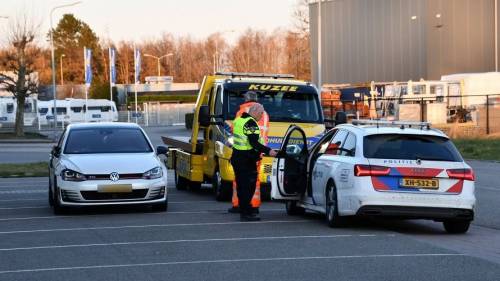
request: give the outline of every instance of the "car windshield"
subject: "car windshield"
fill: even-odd
[[[252,88],[256,84],[244,83],[231,83],[232,85],[225,84],[225,92],[228,99],[227,114],[227,120],[233,120],[236,114],[239,110],[240,105],[244,102],[244,96],[246,92],[251,91],[256,92],[258,97],[257,102],[261,103],[268,114],[271,122],[317,123],[322,123],[322,116],[319,105],[318,96],[315,90],[312,86],[267,85],[258,85]]]
[[[74,129],[70,130],[66,143],[64,151],[65,154],[83,154],[106,153],[143,153],[154,152],[142,131],[136,128],[110,128],[96,128]]]
[[[444,161],[459,162],[463,161],[457,149],[449,139],[442,137],[435,136],[417,135],[385,134],[379,134],[377,135],[371,135],[364,137],[364,155],[366,158],[387,159],[421,160],[436,161]]]

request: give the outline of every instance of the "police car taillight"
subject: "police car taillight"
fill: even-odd
[[[366,165],[355,165],[354,168],[354,172],[355,176],[385,176],[390,174],[390,169],[391,168],[382,166]]]
[[[473,170],[471,169],[448,169],[447,171],[446,169],[449,178],[454,179],[466,180],[473,181],[475,180],[475,176]]]

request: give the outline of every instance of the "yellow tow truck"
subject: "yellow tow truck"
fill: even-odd
[[[233,140],[229,124],[233,121],[240,105],[244,102],[244,94],[248,91],[256,92],[258,96],[258,102],[262,104],[270,117],[268,136],[268,147],[279,149],[284,135],[291,124],[299,125],[305,132],[309,143],[315,143],[325,131],[324,121],[317,88],[312,83],[296,80],[292,75],[249,73],[219,72],[212,75],[205,76],[199,91],[195,108],[191,137],[182,137],[162,136],[162,140],[169,148],[167,156],[167,167],[175,171],[175,180],[176,188],[180,190],[189,189],[195,190],[200,188],[202,183],[211,183],[216,199],[220,201],[227,200],[231,198],[234,175],[230,160],[232,152],[231,144]],[[259,176],[263,199],[269,199],[273,157],[263,157]]]

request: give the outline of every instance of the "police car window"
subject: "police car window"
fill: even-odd
[[[354,152],[356,147],[356,138],[354,134],[351,133],[350,132],[344,142],[343,147],[342,145],[343,150],[341,151],[340,151],[339,155],[346,156],[354,156]],[[347,151],[352,151],[351,153]]]
[[[302,133],[298,130],[293,130],[295,131],[292,131],[287,140],[286,147],[286,151],[287,155],[294,156],[300,155],[302,151],[306,148],[306,145],[304,141],[304,137]]]
[[[336,155],[338,155],[340,151],[339,152],[339,148],[343,145],[348,133],[344,130],[339,130],[335,136],[333,138],[329,144],[329,145],[325,151],[325,154]]]
[[[328,148],[330,143],[332,139],[336,134],[339,131],[335,129],[335,132],[334,132],[328,137],[322,140],[321,143],[317,144],[319,145],[319,149],[318,147],[317,152],[319,154],[324,154]]]
[[[363,148],[365,158],[388,159],[420,160],[439,161],[446,161],[459,162],[463,161],[459,153],[450,140],[442,137],[433,136],[417,135],[383,134],[373,135],[364,137],[364,141]]]

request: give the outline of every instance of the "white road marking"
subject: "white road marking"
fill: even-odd
[[[59,232],[77,231],[98,230],[123,229],[148,228],[173,227],[207,226],[216,225],[243,225],[262,224],[285,223],[312,223],[316,221],[310,220],[286,220],[284,221],[270,221],[248,222],[223,222],[201,223],[190,223],[168,224],[139,225],[114,226],[100,227],[74,228],[43,229],[27,230],[8,231],[4,231],[0,232],[0,235],[16,234],[27,233],[36,233]]]
[[[489,187],[477,186],[476,189],[483,190],[495,191],[500,192],[500,188]]]
[[[18,207],[0,207],[0,210],[10,210],[27,209],[45,209],[51,207],[48,205],[42,205],[38,206],[34,206]]]
[[[44,197],[45,198],[35,199],[0,199],[0,202],[4,202],[19,201],[45,201],[48,199]]]
[[[51,207],[48,205],[40,205],[36,206],[32,206],[16,207],[0,207],[0,210],[8,210],[27,209],[45,209]],[[195,204],[202,203],[218,203],[215,201],[197,201],[194,200],[190,201],[169,201],[169,204],[190,204],[197,203]],[[34,199],[32,200],[37,200],[42,201],[41,199]],[[46,199],[42,200],[45,201],[46,201]],[[7,201],[9,200],[5,200],[3,201]]]
[[[43,272],[56,271],[79,270],[97,269],[116,268],[138,267],[157,266],[179,265],[200,264],[229,263],[252,262],[279,261],[291,261],[314,260],[359,259],[386,258],[437,257],[443,257],[448,256],[452,257],[461,256],[466,256],[463,254],[441,253],[429,253],[427,254],[397,254],[363,255],[324,256],[287,257],[269,258],[239,259],[215,260],[182,261],[151,263],[121,264],[100,265],[88,266],[66,267],[38,268],[0,271],[0,274],[19,273],[26,273]]]
[[[54,219],[75,218],[98,217],[98,216],[121,215],[121,213],[115,214],[106,214],[84,215],[80,215],[50,216],[25,217],[4,218],[0,219],[0,222],[5,221],[30,220],[43,219]],[[170,211],[166,214],[199,214],[226,213],[226,210],[207,210],[203,211],[180,211],[174,212]],[[274,212],[283,211],[283,209],[262,209],[261,207],[260,212]],[[137,214],[158,216],[159,215],[165,215],[165,213],[137,213]],[[130,214],[124,214],[128,216]]]
[[[237,241],[256,240],[274,240],[297,239],[302,239],[306,238],[309,239],[338,238],[361,237],[395,237],[395,234],[386,234],[380,235],[374,234],[368,235],[346,234],[340,235],[318,235],[296,236],[279,236],[251,237],[222,238],[200,239],[167,240],[149,241],[136,241],[124,242],[104,243],[82,244],[58,245],[53,245],[29,247],[7,248],[0,248],[0,252],[28,250],[51,249],[71,248],[90,247],[117,246],[139,245],[144,244],[161,244],[180,243],[203,242]]]
[[[47,193],[47,192],[46,188],[45,190],[37,189],[39,190],[30,189],[32,190],[16,190],[0,191],[0,194],[26,194],[43,193]]]

